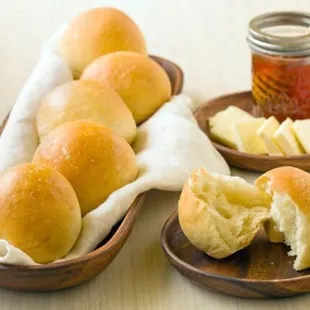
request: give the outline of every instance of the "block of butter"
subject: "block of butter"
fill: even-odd
[[[233,125],[233,129],[238,150],[243,152],[255,154],[267,154],[267,150],[264,144],[260,138],[257,134],[257,130],[263,125],[266,119],[264,118],[256,118],[248,120],[242,120],[238,122]]]
[[[304,120],[296,120],[293,125],[293,130],[297,139],[306,152],[306,153],[310,153],[310,119],[306,119]]]
[[[276,131],[273,136],[273,140],[278,146],[282,151],[284,154],[288,156],[301,155],[304,153],[296,138],[292,126],[293,128],[293,121],[289,118],[287,118],[280,126]]]
[[[273,135],[279,127],[280,125],[277,119],[273,116],[272,116],[267,119],[257,131],[257,135],[260,137],[266,148],[269,155],[278,156],[282,156],[284,155],[280,148],[277,145],[273,140],[272,137]]]
[[[237,122],[241,120],[247,120],[254,119],[254,117],[248,113],[241,109],[235,106],[230,106],[224,110],[219,112],[214,116],[209,119],[209,122],[211,138],[218,141],[223,144],[231,148],[237,148],[235,138],[233,133],[232,126]]]

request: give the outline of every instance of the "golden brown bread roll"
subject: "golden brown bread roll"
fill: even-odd
[[[178,211],[179,221],[183,232],[192,244],[214,258],[224,258],[249,245],[255,236],[262,224],[269,216],[269,206],[271,202],[271,197],[263,191],[249,184],[239,177],[222,176],[217,174],[212,174],[201,169],[192,174],[184,186],[179,203]]]
[[[67,254],[77,239],[81,228],[81,214],[79,204],[75,193],[69,182],[58,172],[51,168],[33,164],[23,164],[10,169],[4,172],[0,176],[0,239],[4,239],[8,241],[13,245],[22,250],[32,258],[36,263],[48,263],[60,258]]]
[[[91,63],[85,70],[82,75],[81,79],[86,80],[96,80],[102,83],[103,85],[108,86],[116,90],[130,109],[137,124],[141,123],[149,117],[164,103],[169,100],[171,93],[171,86],[169,78],[164,70],[153,60],[147,56],[131,52],[115,52],[101,57]]]
[[[310,179],[310,175],[306,172],[297,168],[291,167],[280,167],[272,170],[264,174],[256,180],[255,184],[259,188],[264,190],[272,195],[273,200],[271,205],[270,214],[271,219],[269,220],[266,231],[271,241],[279,242],[283,241],[292,248],[288,254],[296,257],[293,267],[297,270],[305,269],[310,267]]]
[[[62,85],[53,90],[46,96],[43,99],[37,115],[37,129],[41,141],[52,130],[63,124],[73,121],[80,120],[86,120],[96,122],[106,126],[114,131],[131,143],[135,137],[136,131],[136,125],[134,120],[132,114],[120,96],[112,89],[104,86],[98,82],[94,81],[85,81],[77,80]]]
[[[123,12],[114,8],[96,8],[81,14],[72,20],[61,39],[59,48],[61,56],[67,61],[75,77],[79,77],[87,65],[100,56],[117,51],[131,51],[146,54],[146,44],[142,33],[137,25]]]
[[[135,154],[126,140],[118,135],[108,128],[102,125],[85,121],[77,121],[62,125],[50,132],[40,145],[37,150],[34,157],[33,162],[51,167],[62,173],[69,181],[73,187],[77,195],[83,215],[97,207],[114,191],[134,180],[137,175],[137,170]]]

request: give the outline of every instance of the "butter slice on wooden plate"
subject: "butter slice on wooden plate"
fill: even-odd
[[[266,148],[269,155],[276,156],[282,156],[284,155],[280,148],[277,145],[273,140],[272,137],[273,135],[280,126],[280,125],[277,119],[273,116],[272,116],[267,119],[257,131],[257,135],[260,137]]]
[[[230,106],[224,110],[219,112],[209,119],[210,132],[211,138],[218,141],[224,145],[228,146],[228,147],[236,149],[237,147],[234,135],[232,128],[233,125],[241,120],[250,120],[255,118],[245,111],[235,106]]]
[[[292,126],[293,128],[293,121],[289,118],[287,118],[280,126],[274,134],[273,137],[274,142],[275,142],[285,155],[290,156],[298,155],[302,155],[303,151],[296,138]]]
[[[266,119],[264,118],[256,118],[248,120],[242,120],[233,125],[233,129],[237,146],[238,151],[254,154],[267,154],[267,150],[264,144],[260,138],[257,134],[257,130],[263,125]]]
[[[305,153],[310,153],[310,119],[306,119],[304,120],[296,120],[294,123],[292,127],[296,137],[300,144],[304,149],[307,152]]]

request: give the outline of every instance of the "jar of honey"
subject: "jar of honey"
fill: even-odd
[[[249,28],[248,42],[252,52],[252,93],[259,115],[266,117],[273,115],[281,122],[288,117],[294,119],[301,119],[310,118],[310,14],[295,12],[278,12],[258,16],[251,20]]]

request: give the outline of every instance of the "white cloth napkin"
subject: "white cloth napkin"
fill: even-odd
[[[107,236],[111,229],[126,213],[132,203],[139,194],[153,188],[161,190],[179,191],[192,171],[199,168],[204,168],[209,171],[224,174],[230,174],[229,167],[219,153],[215,150],[207,136],[200,130],[192,114],[194,103],[190,98],[184,95],[174,97],[160,109],[147,121],[139,127],[133,147],[136,154],[139,173],[137,180],[112,193],[105,202],[89,213],[83,218],[81,234],[75,245],[64,259],[68,259],[82,255],[92,250]],[[59,35],[59,30],[44,47],[41,59],[19,95],[7,124],[0,139],[0,171],[15,165],[31,161],[38,144],[38,138],[35,123],[36,112],[41,99],[45,94],[56,86],[72,80],[72,75],[65,62],[55,53],[54,42]],[[35,263],[29,256],[4,240],[0,240],[0,263],[31,265]]]

